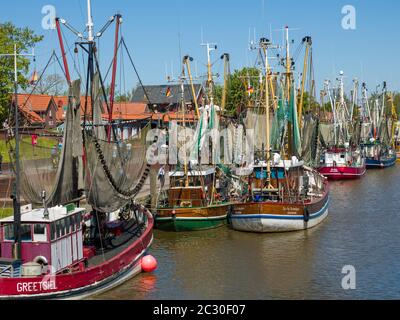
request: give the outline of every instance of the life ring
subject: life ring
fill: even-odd
[[[32,261],[34,262],[42,265],[43,266],[47,266],[48,264],[48,259],[47,261],[46,257],[42,256],[38,256]]]

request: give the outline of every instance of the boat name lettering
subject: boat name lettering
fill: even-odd
[[[53,290],[57,289],[56,284],[57,283],[53,280],[49,281],[37,282],[21,282],[17,283],[17,289],[18,293],[32,292]]]
[[[290,211],[299,212],[300,208],[292,207],[283,207],[283,210],[286,211]]]

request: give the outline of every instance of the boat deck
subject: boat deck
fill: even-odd
[[[115,238],[112,242],[113,247],[110,246],[104,247],[104,250],[100,249],[96,249],[96,255],[88,260],[88,268],[93,267],[101,264],[106,261],[111,259],[117,255],[122,252],[134,243],[140,236],[145,229],[147,224],[146,220],[143,224],[139,225],[135,222],[127,222],[124,232],[119,236]]]

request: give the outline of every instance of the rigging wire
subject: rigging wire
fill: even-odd
[[[143,90],[147,100],[150,105],[152,105],[151,101],[150,100],[149,96],[145,88],[138,72],[132,58],[130,53],[125,42],[124,37],[121,37],[121,41],[124,46],[126,51],[128,55],[128,57],[133,67],[137,77],[138,77],[139,82]]]

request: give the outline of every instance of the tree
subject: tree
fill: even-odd
[[[246,106],[249,100],[254,101],[254,96],[259,90],[259,75],[260,71],[256,68],[243,68],[240,70],[235,70],[233,74],[229,75],[228,79],[228,83],[226,103],[226,110],[228,114],[232,116],[236,114],[238,110],[243,110]],[[218,84],[215,89],[215,93],[216,103],[220,105],[222,100],[223,86]],[[249,96],[247,89],[249,85],[253,88],[253,93]]]
[[[36,85],[34,93],[41,94],[45,94],[55,96],[63,95],[66,91],[66,85],[67,85],[66,81],[64,77],[58,74],[49,74],[51,75],[44,76]]]
[[[36,35],[33,31],[28,28],[21,28],[17,27],[10,22],[0,23],[0,53],[14,53],[14,44],[16,44],[18,53],[23,52],[28,50],[43,39],[43,36]],[[0,123],[2,123],[8,115],[11,98],[10,93],[14,91],[14,87],[13,83],[14,77],[14,61],[12,57],[0,57]],[[27,74],[29,70],[29,58],[20,56],[17,58],[18,74],[18,81],[19,85],[23,90],[26,89],[28,83]]]

